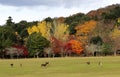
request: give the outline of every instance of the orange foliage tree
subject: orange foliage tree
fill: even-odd
[[[75,30],[76,28],[76,36],[77,40],[81,41],[83,44],[87,44],[90,39],[91,34],[94,30],[97,24],[97,22],[93,20],[89,20],[91,21],[88,21],[83,24],[76,26]]]
[[[66,52],[70,53],[68,51],[68,50],[72,50],[70,51],[77,54],[81,54],[83,51],[84,50],[83,45],[82,43],[76,40],[71,40],[66,44],[65,48],[66,46]]]

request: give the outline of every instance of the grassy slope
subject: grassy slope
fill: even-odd
[[[22,59],[6,60],[0,60],[0,77],[120,77],[120,57],[72,57],[74,58],[68,57],[64,57],[66,58],[53,58],[31,59]],[[42,62],[43,63],[47,61],[48,61],[51,63],[46,67],[45,68],[40,66]],[[10,63],[14,63],[14,67],[12,68],[10,67]],[[104,64],[101,66],[99,66],[98,63],[100,61]],[[92,63],[89,65],[87,65],[86,62],[89,61]],[[20,63],[24,64],[22,65],[24,66],[20,67]]]

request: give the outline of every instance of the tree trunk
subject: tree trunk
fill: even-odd
[[[0,57],[4,59],[4,55],[5,55],[4,49],[1,49],[0,53]]]
[[[64,57],[63,47],[62,49],[61,47],[61,57]]]
[[[52,57],[51,56],[51,53],[48,53],[48,58]]]
[[[13,59],[13,54],[10,54],[10,58]]]
[[[114,56],[116,56],[116,49],[114,52]]]
[[[53,59],[55,56],[55,54],[53,54]]]

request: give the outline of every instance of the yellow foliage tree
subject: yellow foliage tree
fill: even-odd
[[[113,31],[112,31],[110,35],[113,40],[116,40],[120,38],[120,30],[116,27],[118,26],[116,26]]]
[[[36,27],[36,25],[35,25],[30,28],[30,27],[27,29],[29,34],[31,34],[35,32],[40,32],[41,33],[43,37],[48,38],[46,39],[50,40],[50,31],[51,23],[48,23],[44,21],[43,22],[39,22]]]
[[[51,36],[52,35],[59,40],[64,41],[67,39],[67,35],[69,34],[68,27],[69,26],[63,23],[60,23],[55,20],[54,21],[53,23],[52,23],[44,21],[43,22],[39,22],[36,27],[36,25],[35,25],[30,28],[30,26],[27,30],[29,34],[30,34],[34,32],[40,32],[41,33],[43,37],[48,38],[46,39],[50,40]]]
[[[119,17],[117,22],[120,23],[120,17]]]
[[[119,46],[120,48],[120,31],[118,27],[116,25],[114,29],[110,34],[110,35],[112,42],[113,47],[112,48],[114,52],[114,55],[116,55],[116,51],[120,49]]]
[[[53,27],[52,28],[53,32],[53,36],[57,39],[61,41],[66,41],[69,34],[68,26],[69,27],[70,26],[63,23],[60,23],[55,20],[53,22]]]

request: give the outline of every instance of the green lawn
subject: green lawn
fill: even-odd
[[[62,58],[46,58],[30,59],[8,59],[10,60],[2,59],[0,61],[0,77],[120,77],[120,57],[66,57]],[[41,64],[47,61],[48,61],[49,61],[50,64],[46,67],[41,67]],[[13,68],[9,66],[12,62],[14,65],[14,67]],[[102,62],[102,66],[99,66],[98,63],[100,61]],[[87,65],[86,62],[89,61],[92,63],[89,65]],[[22,62],[22,67],[20,67],[20,65]]]

